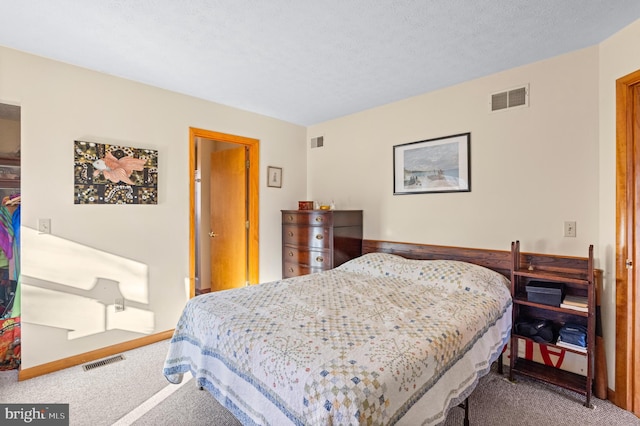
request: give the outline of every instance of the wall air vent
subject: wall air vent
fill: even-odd
[[[496,93],[490,94],[490,111],[493,112],[509,109],[523,107],[527,107],[529,104],[529,84]]]
[[[311,138],[311,148],[318,148],[323,147],[323,136],[318,136],[320,137]]]

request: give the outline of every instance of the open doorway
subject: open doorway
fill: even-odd
[[[190,260],[191,296],[204,293],[258,283],[259,253],[258,225],[259,151],[259,140],[200,129],[190,128],[190,171],[192,178],[190,182]]]
[[[20,180],[21,110],[19,106],[0,104],[0,253],[0,370],[9,370],[18,369],[21,363],[20,326],[21,317],[20,304],[20,238]]]

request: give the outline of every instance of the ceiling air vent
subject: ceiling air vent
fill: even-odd
[[[497,93],[490,94],[490,108],[491,112],[500,111],[502,110],[528,106],[529,93],[529,89],[528,85],[518,87]]]
[[[320,137],[311,138],[311,148],[318,148],[323,147],[323,136],[318,136]]]

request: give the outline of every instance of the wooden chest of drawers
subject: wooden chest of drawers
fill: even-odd
[[[361,255],[363,230],[361,210],[282,210],[282,272],[283,278],[292,277],[331,269],[351,259]]]

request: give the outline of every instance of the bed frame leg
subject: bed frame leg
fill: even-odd
[[[469,413],[469,397],[467,397],[464,402],[459,404],[459,407],[464,409],[465,415],[464,422],[464,426],[470,426]],[[497,360],[498,364],[498,373],[502,375],[503,373],[503,354],[501,353],[498,358]]]
[[[459,407],[464,409],[465,415],[464,422],[464,426],[468,426],[470,425],[469,414],[469,397],[467,397],[463,403],[461,403],[458,405]]]
[[[465,403],[465,413],[464,426],[468,426],[470,425],[469,414],[469,398],[466,398]]]

